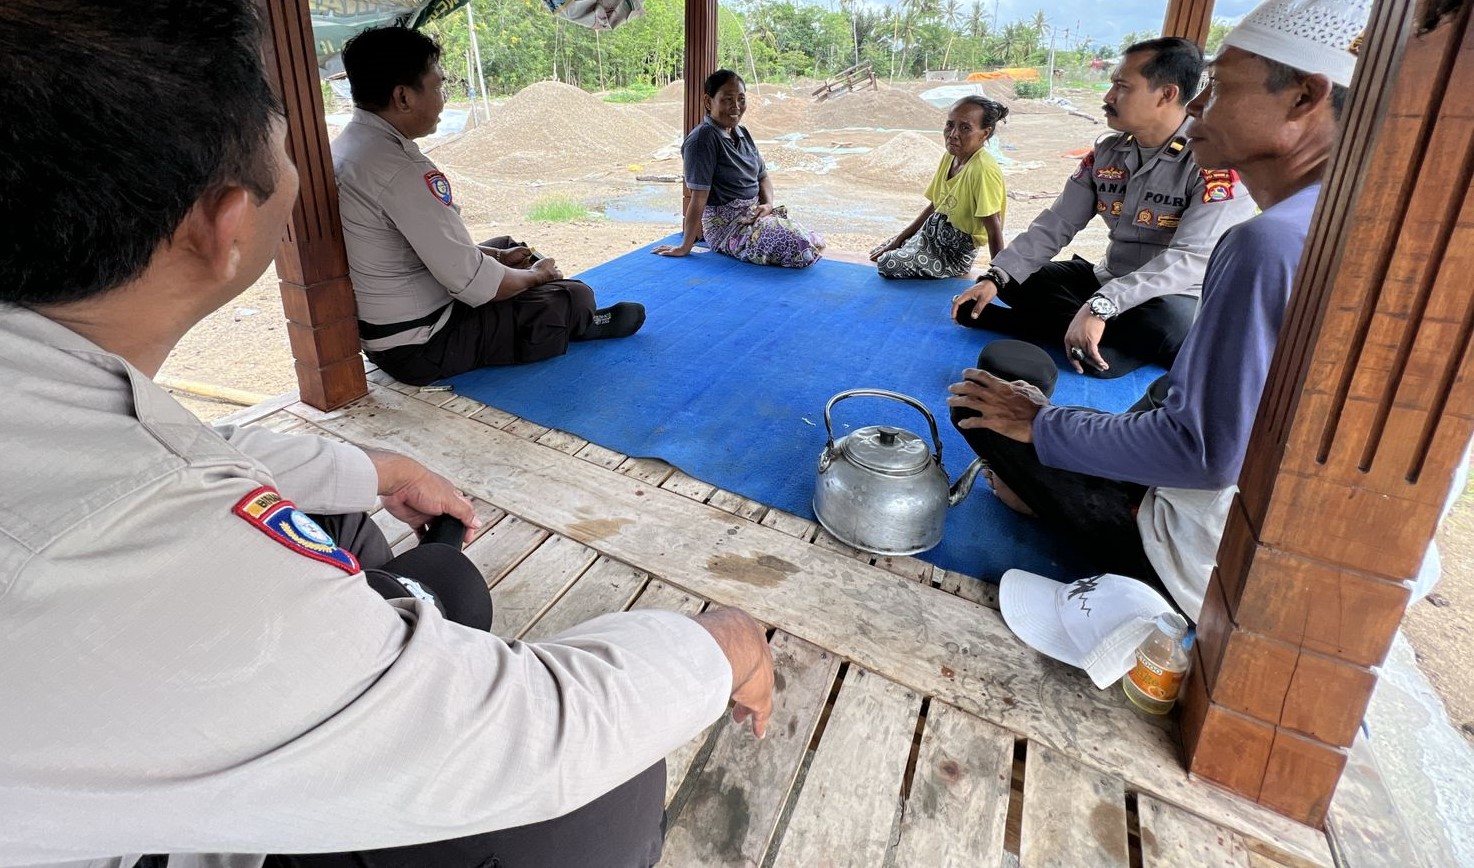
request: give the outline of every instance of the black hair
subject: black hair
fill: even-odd
[[[431,37],[415,29],[393,25],[364,30],[347,41],[342,50],[341,57],[350,85],[354,105],[370,111],[382,111],[390,106],[395,88],[402,85],[419,90],[425,76],[440,59],[442,50]]]
[[[1276,93],[1288,87],[1300,84],[1312,75],[1283,63],[1259,56],[1266,65],[1268,70],[1265,84],[1267,92]],[[1346,102],[1349,96],[1349,90],[1346,86],[1333,83],[1330,94],[1330,101],[1333,118],[1340,121]]]
[[[982,128],[986,129],[993,128],[1000,122],[1006,119],[1009,113],[1009,107],[982,95],[969,95],[961,98],[954,103],[953,108],[964,105],[971,105],[979,107],[982,111]]]
[[[1141,74],[1153,88],[1161,88],[1170,84],[1178,86],[1178,101],[1185,106],[1200,90],[1205,61],[1202,51],[1196,43],[1181,37],[1162,37],[1136,43],[1126,48],[1124,55],[1152,52],[1153,56],[1141,67]]]
[[[137,0],[122,10],[108,0],[5,0],[0,8],[0,220],[8,236],[0,247],[0,301],[26,306],[67,303],[97,295],[136,279],[201,198],[226,185],[240,185],[261,201],[271,196],[278,176],[270,139],[281,110],[263,74],[261,20],[253,0]]]
[[[729,69],[720,69],[708,76],[704,82],[703,88],[707,97],[715,98],[719,90],[733,80],[746,85],[739,74]]]

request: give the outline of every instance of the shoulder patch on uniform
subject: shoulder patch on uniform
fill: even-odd
[[[444,204],[448,206],[452,206],[452,192],[450,183],[444,174],[437,170],[427,172],[424,176],[424,180],[431,193]]]
[[[1206,185],[1202,197],[1202,201],[1205,205],[1234,199],[1234,187],[1239,179],[1236,170],[1210,169],[1201,169],[1201,175]]]
[[[1078,179],[1083,177],[1089,173],[1094,164],[1094,152],[1086,154],[1073,174],[1071,179]]]
[[[272,488],[263,486],[257,489],[236,504],[233,512],[274,540],[292,550],[318,561],[333,565],[351,574],[360,573],[361,567],[353,554],[343,549],[315,522]]]

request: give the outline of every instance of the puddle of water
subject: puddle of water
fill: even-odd
[[[629,194],[618,198],[587,203],[591,208],[602,211],[606,219],[616,222],[647,223],[667,223],[680,221],[681,184],[649,184],[641,187]]]

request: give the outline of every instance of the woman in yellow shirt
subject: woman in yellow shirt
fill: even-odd
[[[890,278],[941,278],[965,275],[972,269],[977,248],[986,243],[991,257],[1003,249],[1003,224],[1006,191],[1002,174],[995,160],[982,149],[1008,113],[1008,108],[983,96],[967,96],[952,105],[943,132],[946,153],[924,195],[930,202],[903,231],[869,253],[882,277]]]

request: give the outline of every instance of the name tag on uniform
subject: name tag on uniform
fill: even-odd
[[[277,542],[300,554],[337,567],[350,574],[361,572],[360,565],[353,554],[343,549],[315,522],[272,488],[263,486],[245,497],[233,507],[233,512]]]

